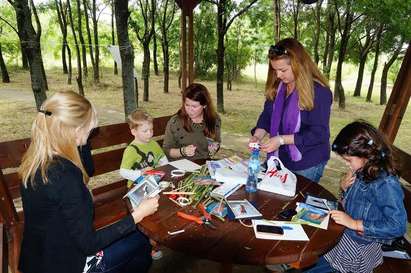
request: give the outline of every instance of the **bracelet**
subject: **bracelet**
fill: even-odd
[[[180,147],[179,150],[182,157],[185,157],[186,155],[185,150],[184,152],[184,147]]]

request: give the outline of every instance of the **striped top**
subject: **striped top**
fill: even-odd
[[[351,272],[356,273],[367,273],[372,272],[374,268],[375,268],[383,262],[382,250],[381,249],[381,244],[376,242],[360,242],[353,239],[345,231],[339,243],[334,248],[324,255],[324,258],[329,262],[332,267],[342,273],[347,273]]]

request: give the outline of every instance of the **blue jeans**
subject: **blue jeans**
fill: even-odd
[[[316,165],[307,169],[295,171],[293,172],[299,175],[303,176],[309,179],[314,182],[316,182],[318,183],[323,174],[326,163],[327,165],[327,160],[326,162],[323,162]]]
[[[147,237],[139,231],[137,229],[136,231],[113,243],[104,249],[103,250],[103,256],[100,262],[88,270],[87,273],[147,273],[152,263],[151,252],[151,246]]]
[[[312,267],[303,271],[305,273],[330,273],[339,272],[334,269],[333,269],[326,259],[322,256],[321,256],[318,262]]]

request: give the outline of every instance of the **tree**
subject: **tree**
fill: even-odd
[[[336,73],[335,86],[334,100],[338,100],[339,104],[339,108],[344,109],[345,107],[345,96],[344,89],[342,85],[342,67],[346,53],[348,43],[350,38],[352,25],[360,16],[355,17],[355,14],[353,10],[353,0],[344,0],[344,5],[339,6],[336,1],[336,6],[338,22],[338,28],[341,36],[339,49],[338,52],[338,57]],[[343,14],[345,15],[341,16],[340,12],[344,9]],[[343,16],[344,20],[342,23],[342,18]]]
[[[171,0],[166,0],[161,2],[159,9],[157,18],[161,33],[160,38],[162,48],[163,58],[163,74],[164,82],[163,89],[164,93],[169,93],[169,73],[170,65],[169,60],[170,56],[169,47],[169,40],[168,33],[171,26],[174,20],[176,10],[176,6],[175,1]]]
[[[388,59],[388,61],[384,63],[384,65],[381,77],[380,96],[380,105],[385,105],[387,102],[387,90],[386,92],[387,86],[387,80],[388,72],[393,63],[397,60],[399,55],[401,52],[404,42],[404,37],[400,37],[400,38],[396,45],[393,46],[392,55]],[[395,39],[393,40],[397,40],[399,39]]]
[[[273,0],[274,12],[274,39],[276,43],[280,41],[280,37],[281,15],[280,10],[281,12],[281,0]]]
[[[319,43],[321,31],[321,8],[323,1],[324,0],[319,0],[316,4],[315,9],[313,9],[313,11],[315,18],[315,23],[314,42],[314,60],[317,65],[319,62]]]
[[[2,47],[0,42],[0,70],[2,74],[2,82],[5,83],[9,83],[10,81],[9,75],[8,72],[3,56],[2,51]],[[2,33],[2,28],[0,26],[0,37]]]
[[[374,42],[374,36],[376,36],[372,33],[372,29],[370,29],[374,26],[371,24],[367,24],[363,22],[366,26],[365,33],[365,41],[363,41],[363,37],[358,37],[357,36],[356,46],[359,50],[358,55],[359,53],[359,65],[357,79],[353,97],[361,96],[361,91],[363,79],[365,65],[366,63],[368,54],[370,51]],[[370,20],[369,18],[365,18],[364,21]],[[360,33],[361,36],[364,34]]]
[[[68,74],[67,81],[68,84],[71,84],[72,78],[71,52],[71,50],[68,44],[67,39],[67,5],[63,5],[61,0],[55,0],[55,5],[59,24],[62,35],[62,48],[61,52],[63,71],[64,74]],[[66,52],[67,50],[69,64],[67,65]]]
[[[114,0],[111,0],[111,5],[112,9],[111,16],[111,37],[112,45],[115,45],[115,30],[114,21],[115,13]],[[114,69],[113,71],[116,76],[118,73],[117,63],[114,60]]]
[[[117,38],[119,46],[121,58],[123,90],[124,107],[125,119],[133,111],[138,107],[138,93],[135,92],[133,79],[134,77],[134,57],[133,48],[129,39],[128,30],[128,22],[130,14],[128,7],[128,1],[122,0],[114,0],[114,5],[116,24],[117,34]]]
[[[372,93],[373,89],[375,74],[378,66],[378,62],[380,53],[380,44],[381,38],[384,28],[384,23],[380,23],[380,25],[377,31],[376,37],[375,50],[375,55],[373,68],[371,74],[369,86],[366,100],[367,102],[371,102]]]
[[[336,14],[336,10],[334,4],[334,0],[328,0],[327,3],[326,13],[327,15],[327,26],[325,46],[323,56],[323,72],[325,76],[329,79],[330,77],[330,73],[332,64],[334,57],[336,37],[335,32],[336,34],[336,26],[335,22]]]
[[[235,19],[247,11],[258,0],[245,1],[241,3],[243,5],[237,5],[237,2],[229,0],[207,0],[217,6],[217,78],[217,111],[224,113],[224,86],[223,88],[224,80],[224,53],[225,49],[224,42],[224,38],[229,28]]]
[[[94,57],[93,42],[92,42],[90,26],[89,21],[89,16],[88,11],[89,9],[94,16],[94,14],[93,9],[89,7],[89,1],[87,0],[83,0],[84,17],[85,19],[86,30],[88,42],[89,52],[91,63],[93,68],[94,82],[98,82],[99,78],[99,75],[96,76],[96,66]],[[86,64],[84,64],[85,68],[85,77],[87,77],[86,66]],[[95,11],[95,0],[93,0],[93,7]],[[79,26],[79,33],[83,31],[81,30],[80,29],[80,24]],[[77,15],[81,18],[80,14]],[[85,55],[86,54],[84,54],[83,59]],[[85,49],[85,44],[84,47]]]
[[[75,43],[77,59],[77,75],[76,79],[79,90],[79,94],[80,94],[84,96],[84,90],[82,80],[82,72],[81,55],[80,48],[78,43],[77,36],[75,31],[74,26],[72,11],[71,7],[70,0],[68,0],[67,3],[68,12],[72,34]]]
[[[84,39],[82,25],[81,6],[80,0],[76,0],[77,13],[78,33],[79,40],[81,47],[81,55],[83,63],[83,65],[84,77],[87,78],[88,76],[87,60],[87,56],[86,47]]]
[[[41,26],[39,23],[38,17],[36,18],[37,32],[35,30],[32,24],[31,15],[31,10],[27,0],[8,0],[15,10],[20,42],[29,62],[31,81],[32,88],[37,108],[40,109],[40,107],[46,98],[46,87],[43,62],[42,58],[40,42],[41,32]],[[31,7],[34,13],[35,8],[33,2],[31,1]]]
[[[140,15],[143,21],[144,27],[142,30],[140,27],[140,23],[138,22],[138,18],[130,17],[130,25],[136,34],[138,40],[139,40],[143,47],[144,56],[143,57],[142,78],[144,83],[143,100],[148,102],[149,98],[149,87],[150,65],[150,43],[152,38],[154,34],[155,12],[156,4],[156,0],[137,0],[140,8]]]

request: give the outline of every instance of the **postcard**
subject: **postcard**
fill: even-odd
[[[155,179],[144,179],[144,180],[134,186],[123,198],[127,197],[132,205],[132,209],[138,207],[141,202],[144,198],[150,198],[156,196],[161,190],[159,186],[156,182]]]
[[[310,195],[307,195],[306,198],[305,203],[312,206],[322,209],[327,210],[335,210],[338,208],[338,204],[337,201],[333,201],[318,197]]]
[[[235,219],[256,218],[262,217],[262,215],[248,200],[244,199],[245,200],[231,200],[227,201],[227,204],[233,214]]]
[[[292,222],[296,222],[298,223],[310,225],[319,228],[324,229],[328,229],[328,224],[330,216],[329,212],[312,206],[305,203],[298,203],[297,201],[297,213],[296,215],[292,217]]]

